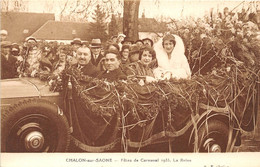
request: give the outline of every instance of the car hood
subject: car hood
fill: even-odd
[[[36,78],[31,78],[27,77],[29,78],[18,78],[1,80],[1,99],[7,98],[26,97],[33,97],[38,96],[36,97],[47,96],[55,96],[60,94],[57,92],[53,92],[49,91],[49,87],[47,83],[48,82],[41,81],[40,79]]]

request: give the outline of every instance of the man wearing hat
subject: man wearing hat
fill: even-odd
[[[13,43],[11,46],[11,54],[14,56],[19,56],[20,52],[20,48],[18,44],[17,43]]]
[[[140,47],[138,48],[143,48],[144,43],[143,42],[143,41],[139,39],[135,41],[135,45],[136,44]]]
[[[12,56],[10,53],[11,46],[11,42],[9,41],[2,41],[1,44],[1,79],[5,79],[17,77],[18,76],[17,71],[16,63],[17,61],[16,57]]]
[[[72,42],[71,42],[73,53],[72,51],[72,56],[75,57],[76,57],[76,53],[78,49],[78,48],[82,46],[82,43],[80,38],[74,38]]]
[[[149,38],[145,38],[143,39],[142,40],[144,45],[147,46],[153,47],[153,40]]]
[[[138,45],[137,44],[133,44],[130,48],[129,59],[131,63],[136,62],[139,60],[139,53],[140,49]]]
[[[90,46],[91,52],[91,60],[92,64],[96,66],[100,66],[101,65],[101,61],[104,56],[101,53],[101,47],[102,49],[101,40],[99,39],[92,39]]]
[[[0,41],[5,41],[7,37],[8,33],[6,30],[1,30],[0,33]]]
[[[129,45],[131,48],[131,46],[133,43],[132,39],[131,41],[129,37],[125,37],[123,41],[121,43],[124,45]]]

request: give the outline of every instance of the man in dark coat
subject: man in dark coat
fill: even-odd
[[[89,48],[87,47],[81,47],[77,50],[77,54],[76,56],[78,63],[78,64],[74,65],[83,72],[84,75],[88,75],[94,77],[98,76],[97,75],[101,70],[101,68],[96,66],[92,64],[91,59],[92,59],[91,54],[91,52]]]
[[[98,66],[102,66],[101,62],[104,56],[101,53],[101,47],[102,49],[101,40],[99,39],[93,39],[91,42],[90,46],[91,50],[91,61],[93,65]]]
[[[106,70],[99,73],[98,78],[101,78],[106,79],[111,82],[114,81],[121,79],[126,79],[126,76],[122,71],[120,67],[119,69],[121,61],[120,55],[117,51],[111,50],[105,53],[105,66]]]
[[[17,63],[17,58],[14,56],[10,54],[11,46],[11,42],[9,41],[2,41],[1,44],[1,79],[3,79],[14,78],[18,76],[17,71],[17,66],[16,61]]]

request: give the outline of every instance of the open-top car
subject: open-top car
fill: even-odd
[[[83,75],[79,70],[73,68],[64,72],[62,83],[63,91],[59,92],[50,91],[48,82],[42,81],[38,78],[20,78],[1,80],[1,152],[67,152],[71,151],[102,152],[134,152],[145,151],[152,152],[156,151],[207,152],[221,152],[232,151],[233,147],[240,144],[240,135],[242,131],[253,131],[256,121],[259,86],[257,74],[253,73],[241,77],[237,75],[236,81],[232,76],[237,73],[236,68],[226,71],[219,71],[215,75],[194,76],[189,80],[169,80],[140,86],[137,82],[120,81],[112,83]]]

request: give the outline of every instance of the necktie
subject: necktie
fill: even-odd
[[[78,65],[77,69],[81,70],[83,67],[84,66]]]

